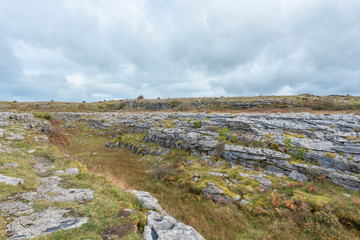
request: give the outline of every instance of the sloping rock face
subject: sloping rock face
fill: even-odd
[[[243,113],[235,115],[227,114],[181,113],[144,113],[140,114],[100,113],[93,114],[75,113],[58,113],[58,117],[64,119],[70,126],[75,122],[81,122],[97,129],[115,130],[113,134],[115,138],[113,142],[108,143],[108,147],[121,146],[126,147],[138,153],[160,155],[166,153],[166,149],[175,148],[190,150],[192,154],[213,155],[221,157],[232,164],[237,164],[254,169],[260,167],[268,171],[280,174],[289,175],[300,181],[305,180],[304,176],[310,178],[324,176],[334,183],[349,189],[360,191],[360,116],[349,114],[317,114],[303,113],[271,114],[255,114]],[[123,129],[122,133],[145,133],[145,137],[139,145],[127,142],[117,138],[118,134],[115,126]],[[160,152],[148,146],[149,142],[165,150]]]
[[[134,194],[138,199],[141,203],[144,209],[148,209],[151,210],[147,212],[147,220],[145,228],[144,227],[143,238],[146,240],[175,240],[173,239],[182,240],[206,240],[192,227],[184,224],[178,221],[170,215],[164,211],[160,205],[158,204],[158,200],[152,196],[147,192],[133,190],[129,192]]]

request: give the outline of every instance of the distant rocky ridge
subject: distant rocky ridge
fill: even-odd
[[[240,109],[261,108],[265,108],[270,106],[279,108],[296,107],[297,105],[296,103],[278,98],[263,98],[259,100],[253,101],[251,99],[243,97],[245,98],[232,99],[218,98],[209,98],[187,99],[178,99],[150,100],[124,100],[114,105],[115,110],[120,110],[124,109],[131,110],[149,110],[158,111],[172,109],[177,108],[186,110],[187,109]]]
[[[109,143],[109,147],[116,145],[126,147],[138,153],[160,155],[172,148],[187,149],[195,155],[216,155],[233,164],[238,164],[253,169],[261,168],[271,172],[283,174],[298,179],[325,177],[332,182],[348,189],[360,191],[360,132],[360,116],[349,114],[311,114],[307,113],[271,114],[253,114],[243,113],[234,115],[228,114],[180,113],[144,113],[140,114],[98,113],[61,113],[56,114],[71,125],[75,122],[82,122],[96,129],[104,129],[113,130],[119,127],[126,127],[126,132],[134,132],[147,133],[140,145],[121,141]],[[156,143],[157,147],[151,146],[147,143]]]

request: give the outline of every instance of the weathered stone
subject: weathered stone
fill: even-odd
[[[298,172],[297,170],[293,170],[289,175],[289,177],[299,182],[303,182],[308,181],[307,177],[303,174]]]
[[[16,201],[14,202],[6,202],[0,203],[0,210],[2,210],[1,216],[10,217],[18,216],[22,215],[29,214],[33,213],[35,211],[32,206],[32,203],[25,203]]]
[[[59,170],[54,172],[54,174],[59,175],[75,175],[79,174],[79,170],[76,168],[69,168],[64,171],[65,170]]]
[[[190,226],[181,223],[176,220],[171,216],[167,214],[161,215],[153,211],[150,211],[146,214],[148,215],[147,220],[147,225],[143,235],[144,239],[159,240],[175,240],[173,239],[182,240],[205,240],[195,229]]]
[[[49,234],[56,231],[69,229],[79,227],[87,222],[88,218],[84,217],[82,218],[78,218],[70,217],[64,218],[63,215],[71,211],[69,210],[51,208],[47,208],[44,212],[34,213],[30,215],[17,218],[9,224],[7,229],[10,234],[9,239],[27,239],[37,237],[37,236]]]
[[[158,204],[158,200],[150,195],[150,193],[144,191],[140,191],[132,190],[132,191],[134,194],[142,204],[142,207],[146,209],[152,210],[156,210],[161,211],[162,209],[162,207]]]
[[[23,183],[24,183],[24,179],[13,177],[11,177],[0,174],[0,183],[3,183],[15,186],[16,185]]]
[[[225,178],[229,178],[229,175],[226,173],[211,172],[207,172],[207,174],[214,176],[224,177]]]
[[[5,163],[2,165],[0,165],[0,169],[10,167],[12,167],[16,168],[20,166],[19,164],[15,163]]]
[[[58,185],[62,178],[55,176],[44,178],[38,178],[41,183],[36,192],[30,192],[23,194],[23,198],[30,201],[33,201],[37,199],[41,199],[51,201],[88,201],[94,199],[93,195],[94,191],[90,189],[65,189],[59,186]]]
[[[272,181],[268,179],[265,179],[266,174],[253,175],[245,173],[238,172],[240,176],[249,178],[259,181],[262,187],[268,187],[272,185]]]
[[[206,182],[206,187],[202,189],[202,193],[205,197],[206,196],[210,194],[218,194],[222,195],[224,192],[223,190],[214,183],[210,182],[208,182],[207,184]]]

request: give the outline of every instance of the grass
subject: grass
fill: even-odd
[[[0,172],[8,176],[20,177],[25,180],[24,184],[13,186],[7,185],[0,183],[0,202],[13,195],[29,191],[34,191],[39,185],[33,166],[36,162],[30,153],[26,151],[30,149],[38,149],[32,154],[43,156],[52,160],[56,170],[76,167],[81,171],[79,175],[71,176],[63,176],[68,188],[90,188],[94,190],[94,200],[88,202],[84,204],[80,204],[76,202],[51,202],[43,200],[36,200],[33,207],[38,211],[44,210],[50,206],[63,209],[72,209],[70,216],[83,216],[89,218],[88,222],[79,228],[63,231],[56,232],[48,235],[34,238],[40,240],[75,239],[88,239],[99,240],[103,239],[101,235],[106,229],[119,228],[127,224],[137,225],[140,230],[144,227],[146,216],[144,211],[140,209],[140,204],[135,197],[125,192],[124,185],[110,176],[88,171],[86,166],[64,155],[56,145],[50,144],[38,144],[34,145],[30,143],[15,142],[11,145],[14,149],[12,153],[4,154],[0,154],[0,162],[5,163],[10,163],[15,162],[21,165],[17,168],[12,168],[0,169]],[[128,218],[124,219],[117,216],[122,209],[133,209],[133,214]],[[142,239],[140,234],[132,231],[129,233],[124,233],[123,239]],[[4,219],[0,217],[0,239],[6,239]]]

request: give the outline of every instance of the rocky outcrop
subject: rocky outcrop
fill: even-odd
[[[309,178],[320,177],[324,175],[333,182],[346,188],[360,190],[357,186],[360,172],[360,116],[349,114],[325,114],[321,115],[308,113],[266,114],[255,114],[243,113],[234,115],[228,114],[180,113],[159,113],[125,114],[115,113],[93,114],[75,114],[61,113],[57,115],[70,123],[81,122],[93,128],[113,130],[115,125],[126,129],[124,133],[139,132],[147,134],[140,144],[125,143],[120,140],[116,142],[116,130],[114,134],[115,139],[113,143],[117,146],[124,146],[140,154],[155,154],[160,155],[166,153],[166,149],[177,148],[188,150],[195,155],[214,155],[222,158],[231,163],[254,169],[259,167],[271,172],[291,176],[297,180],[305,180],[299,173]],[[157,148],[161,148],[165,151],[154,150],[151,144],[156,144]],[[336,180],[336,176],[344,176],[340,178]],[[148,147],[147,143],[151,143]]]
[[[163,210],[161,206],[158,204],[158,200],[152,196],[148,192],[132,190],[128,193],[133,193],[138,199],[141,203],[143,208],[151,210],[147,212],[147,219],[143,234],[143,238],[146,240],[171,240],[175,239],[180,240],[206,240],[192,227],[184,224],[178,221]]]
[[[143,236],[145,240],[175,240],[173,239],[182,240],[205,240],[195,229],[178,221],[171,216],[165,213],[161,214],[150,210],[147,214],[147,224],[144,230]]]

